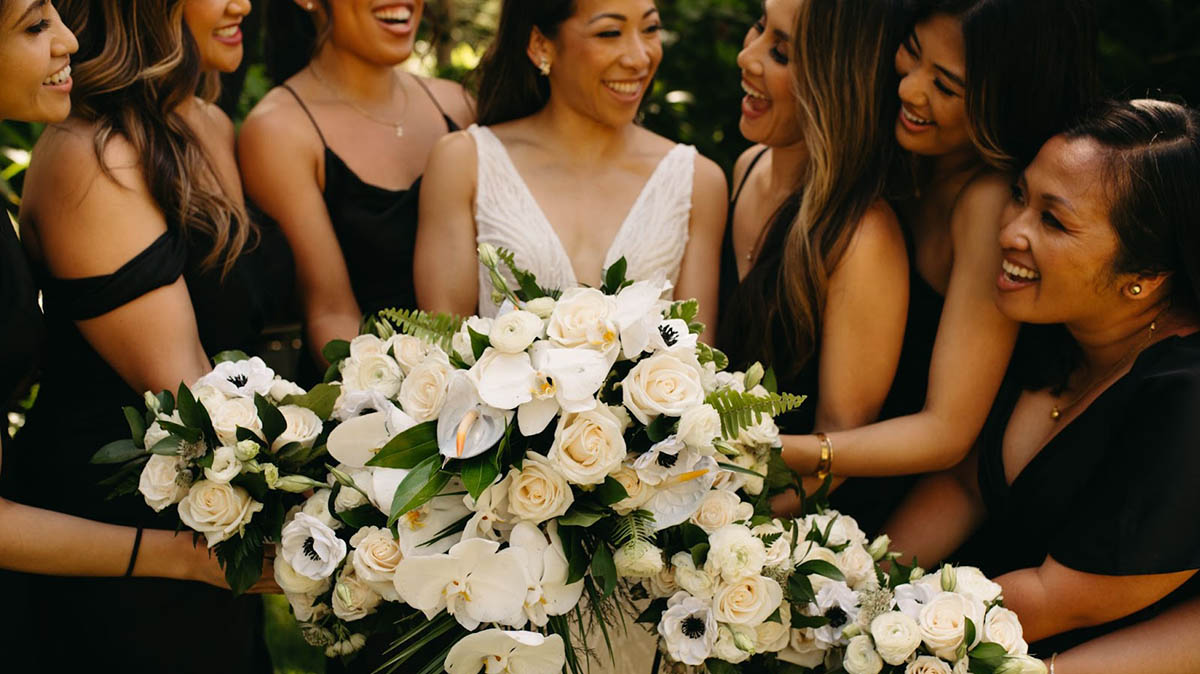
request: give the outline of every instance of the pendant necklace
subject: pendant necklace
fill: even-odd
[[[1151,343],[1158,328],[1158,321],[1167,310],[1165,307],[1152,321],[1149,326],[1146,338],[1138,344],[1101,378],[1087,387],[1078,395],[1068,403],[1062,406],[1053,405],[1049,414],[1050,419],[1056,422],[1067,412],[1091,392],[1096,386],[1105,381],[1127,364],[1139,353]]]
[[[351,100],[343,96],[326,81],[317,71],[315,65],[310,65],[309,69],[315,79],[335,98],[340,102],[350,107],[363,117],[380,125],[394,129],[396,137],[404,137],[403,120],[407,110],[408,100],[407,94],[404,95],[404,102],[398,122],[382,119],[372,114]],[[396,87],[404,93],[398,74],[396,74]]]

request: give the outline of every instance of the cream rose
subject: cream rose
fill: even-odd
[[[874,649],[871,637],[866,635],[859,635],[850,640],[843,658],[843,667],[848,674],[877,674],[882,670],[883,662],[880,656]]]
[[[206,479],[216,483],[228,484],[231,480],[239,475],[242,469],[242,462],[237,459],[235,447],[219,447],[214,452],[212,466],[204,468],[204,472]]]
[[[660,415],[679,416],[689,409],[703,404],[705,395],[703,386],[697,369],[673,353],[661,352],[638,362],[621,383],[623,404],[637,420],[646,425]]]
[[[341,367],[344,388],[351,391],[362,390],[373,390],[390,399],[398,393],[403,377],[400,367],[394,359],[382,353],[370,353],[359,358],[351,357],[342,362]]]
[[[685,410],[680,417],[677,435],[688,447],[704,455],[711,455],[714,451],[713,440],[722,436],[719,413],[710,405],[703,404]]]
[[[782,599],[782,589],[776,580],[755,574],[736,581],[723,583],[719,586],[714,596],[713,607],[714,615],[719,622],[741,625],[751,628],[758,626],[778,608]]]
[[[645,583],[650,595],[655,598],[665,598],[673,595],[681,589],[676,581],[674,567],[665,564],[662,569],[656,574],[648,578]]]
[[[986,613],[982,630],[982,640],[995,643],[1003,647],[1009,655],[1027,655],[1029,646],[1023,638],[1023,630],[1017,615],[1012,611],[1000,606],[995,606]]]
[[[364,527],[355,533],[349,542],[353,548],[352,559],[358,577],[387,601],[399,601],[399,596],[394,587],[395,568],[404,557],[398,544],[389,530],[376,527]]]
[[[753,507],[750,503],[744,502],[734,493],[727,491],[714,490],[707,493],[697,509],[690,518],[691,522],[710,534],[723,527],[738,521],[749,520],[753,515]]]
[[[436,358],[421,363],[412,368],[400,386],[398,401],[405,412],[418,422],[425,422],[438,418],[445,401],[450,376],[452,369],[449,363]]]
[[[143,468],[139,478],[138,488],[148,505],[158,513],[169,506],[180,502],[187,494],[190,475],[186,478],[181,479],[181,472],[184,464],[177,456],[152,455]]]
[[[257,414],[257,410],[253,398],[237,397],[221,401],[208,410],[211,422],[221,444],[227,446],[235,446],[238,441],[236,434],[238,426],[245,428],[262,438],[262,426]]]
[[[276,403],[280,402],[285,398],[292,395],[301,396],[306,393],[305,389],[290,381],[281,378],[277,376],[273,381],[269,391],[267,397]]]
[[[766,559],[766,551],[762,540],[752,534],[747,526],[735,524],[723,526],[709,536],[710,548],[705,566],[708,571],[714,575],[719,575],[727,582],[736,580],[761,573]]]
[[[329,589],[331,582],[331,578],[314,579],[298,574],[288,562],[283,557],[276,557],[273,562],[274,577],[276,582],[285,593],[290,594],[306,595],[313,597],[323,593]]]
[[[626,515],[640,508],[653,494],[653,488],[641,481],[636,470],[627,465],[623,465],[610,475],[626,489],[627,497],[611,506],[619,515]]]
[[[505,353],[519,353],[527,349],[541,333],[543,329],[543,320],[533,313],[517,309],[497,317],[494,321],[490,335],[491,346],[499,351]]]
[[[779,622],[768,620],[761,623],[755,628],[756,641],[755,646],[756,652],[765,653],[779,652],[789,646],[791,627],[790,629],[791,611],[788,602],[782,602],[780,606],[780,618]]]
[[[272,444],[271,450],[276,451],[288,444],[295,442],[305,448],[311,448],[317,437],[321,434],[323,427],[321,420],[312,410],[296,405],[283,405],[278,408],[286,423],[286,428],[276,439]]]
[[[355,337],[351,340],[349,346],[350,358],[358,360],[368,356],[384,354],[386,350],[385,342],[374,334],[363,334]]]
[[[968,617],[977,626],[982,624],[983,616],[982,604],[975,602],[964,596],[951,592],[942,592],[934,597],[921,608],[918,621],[924,643],[935,656],[950,661],[955,660],[957,648],[962,644]],[[974,644],[967,644],[968,648]]]
[[[357,574],[356,567],[352,558],[344,567],[338,578],[332,597],[332,607],[334,615],[340,619],[348,622],[361,619],[374,612],[382,600],[381,596]]]
[[[438,347],[411,335],[397,334],[386,340],[384,352],[390,352],[406,377],[418,366],[428,360],[442,360],[448,362],[446,354]]]
[[[878,579],[875,572],[875,561],[867,549],[860,545],[850,544],[837,555],[837,566],[844,574],[848,585],[857,591],[878,586]]]
[[[552,315],[556,304],[554,297],[545,296],[543,297],[535,298],[525,303],[524,310],[534,314],[540,318],[547,319]]]
[[[904,663],[914,653],[921,642],[921,632],[919,626],[915,620],[901,612],[893,611],[878,615],[870,624],[870,633],[874,640],[877,651],[885,662],[894,666]]]
[[[650,543],[639,539],[634,539],[617,549],[613,557],[618,576],[630,578],[646,578],[655,576],[662,571],[664,567],[662,550]]]
[[[560,417],[548,458],[569,482],[576,484],[601,484],[609,474],[618,469],[626,455],[626,446],[620,422],[606,405],[597,405],[593,410],[577,413],[565,413]]]
[[[547,324],[547,337],[559,346],[570,348],[589,348],[611,354],[618,346],[619,333],[614,319],[618,309],[614,299],[593,288],[573,288],[564,292],[556,304]]]
[[[927,656],[919,656],[913,662],[909,663],[905,670],[905,674],[952,674],[952,670],[948,664],[937,657]]]
[[[181,519],[188,527],[205,535],[209,549],[237,533],[240,535],[254,514],[263,510],[263,504],[253,500],[245,489],[202,479],[193,485],[185,498],[179,503],[178,512]]]
[[[508,491],[508,511],[519,519],[535,524],[539,524],[547,520],[562,516],[572,504],[574,499],[572,491],[566,480],[554,464],[545,457],[533,452],[528,452],[520,470],[511,470]]]
[[[700,599],[708,599],[712,597],[717,585],[717,578],[705,569],[696,567],[690,552],[678,552],[671,559],[671,564],[675,574],[675,581],[678,586],[691,595]]]

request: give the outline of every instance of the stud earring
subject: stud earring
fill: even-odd
[[[1143,290],[1142,286],[1138,283],[1135,283],[1130,286],[1129,291],[1131,295],[1137,296],[1141,294]]]
[[[539,69],[540,73],[544,76],[549,77],[551,70],[551,65],[547,59],[543,57],[540,62]]]
[[[310,12],[314,10],[314,4],[311,2],[307,2],[309,3],[306,3],[305,9]]]

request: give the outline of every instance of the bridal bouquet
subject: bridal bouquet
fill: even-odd
[[[662,301],[669,283],[625,280],[623,260],[607,270],[603,288],[543,289],[504,252],[485,247],[479,253],[505,303],[495,319],[385,310],[353,341],[328,344],[329,382],[341,388],[330,415],[328,484],[286,517],[274,570],[308,638],[331,655],[352,653],[373,633],[398,633],[384,668],[473,674],[481,668],[532,672],[585,671],[587,634],[608,633],[643,584],[667,583],[669,565],[664,551],[711,531],[709,559],[730,558],[724,575],[743,584],[729,591],[732,612],[747,584],[776,596],[758,624],[779,605],[779,585],[773,578],[748,579],[733,539],[750,530],[740,523],[767,509],[762,481],[779,437],[771,417],[798,406],[803,398],[767,391],[761,366],[748,373],[725,373],[726,357],[698,341],[697,303]],[[499,270],[505,264],[519,287],[513,289]],[[761,495],[753,504],[738,494]]]
[[[253,585],[262,573],[264,542],[278,540],[285,510],[303,499],[297,494],[323,484],[312,477],[324,477],[322,462],[326,433],[322,419],[329,416],[337,391],[328,385],[309,392],[279,377],[261,360],[235,351],[217,355],[214,370],[189,386],[181,384],[177,392],[146,393],[144,413],[128,406],[124,410],[132,437],[108,444],[93,456],[92,463],[122,465],[106,483],[114,486],[114,495],[139,492],[156,513],[174,507],[181,523],[205,538],[223,566],[229,586],[238,594]]]

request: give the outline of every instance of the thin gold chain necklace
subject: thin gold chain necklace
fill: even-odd
[[[404,137],[403,121],[408,108],[408,97],[404,90],[398,74],[394,73],[396,86],[404,96],[404,102],[398,122],[382,119],[372,114],[351,100],[343,96],[326,81],[317,71],[315,64],[310,64],[309,69],[315,79],[337,100],[353,109],[365,118],[380,125],[395,129],[396,137]]]
[[[1056,422],[1067,412],[1093,391],[1095,387],[1112,377],[1117,372],[1132,361],[1135,357],[1151,343],[1158,328],[1158,321],[1168,309],[1164,308],[1151,322],[1148,328],[1148,333],[1145,339],[1140,342],[1123,357],[1102,377],[1083,389],[1083,391],[1064,406],[1054,405],[1049,414],[1051,420]]]

